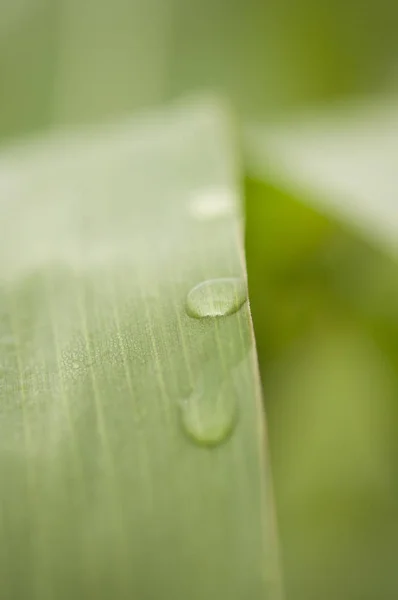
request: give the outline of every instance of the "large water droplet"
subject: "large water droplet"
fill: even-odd
[[[188,294],[186,308],[188,315],[195,318],[218,317],[230,315],[238,311],[247,299],[246,285],[240,278],[220,278],[205,281],[194,287]]]
[[[191,395],[180,404],[181,416],[181,422],[185,432],[191,440],[197,444],[204,446],[217,446],[226,440],[230,436],[234,429],[237,421],[237,406],[236,399],[233,387],[229,382],[223,384],[212,389],[210,385],[206,385],[203,379]]]

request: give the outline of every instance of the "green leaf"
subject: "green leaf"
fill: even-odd
[[[250,598],[279,597],[264,441],[263,414],[249,306],[238,298],[235,312],[224,317],[193,318],[186,313],[186,295],[201,281],[223,277],[245,280],[238,189],[228,121],[220,104],[211,100],[173,107],[168,111],[78,133],[58,133],[47,139],[9,149],[0,157],[0,516],[0,578],[3,597],[16,599],[131,598],[212,600]],[[229,409],[233,402],[235,421],[229,431],[220,431],[213,449],[182,428],[192,397],[201,411],[201,393],[207,402],[201,426],[215,421],[207,396]]]

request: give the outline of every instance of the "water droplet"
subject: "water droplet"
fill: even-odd
[[[238,311],[247,299],[247,293],[245,284],[240,278],[221,278],[205,281],[199,284],[190,291],[187,297],[187,303],[186,308],[188,315],[195,318],[214,317],[218,317],[230,315]]]
[[[189,204],[189,208],[192,215],[196,218],[202,220],[209,220],[234,214],[235,208],[238,204],[233,191],[227,188],[221,187],[209,187],[209,188],[197,191],[193,194]]]
[[[181,422],[184,430],[188,437],[194,442],[199,445],[211,447],[216,446],[227,440],[233,431],[237,421],[237,405],[234,390],[227,382],[223,385],[219,386],[212,390],[210,386],[201,385],[193,392],[189,398],[184,400],[180,405],[181,415]]]

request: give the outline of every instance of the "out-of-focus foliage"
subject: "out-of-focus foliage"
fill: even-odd
[[[398,594],[398,580],[393,558],[398,550],[397,406],[398,376],[398,272],[397,255],[398,215],[396,199],[398,188],[398,113],[393,104],[378,100],[366,105],[335,109],[277,127],[253,126],[248,137],[249,166],[252,176],[247,179],[247,256],[249,267],[251,300],[264,383],[269,430],[288,597],[302,599],[343,597],[353,599],[393,598]]]
[[[171,97],[194,90],[207,88],[227,94],[245,115],[269,116],[276,110],[294,109],[298,105],[314,103],[352,92],[363,92],[394,85],[398,68],[397,34],[398,6],[389,0],[358,0],[348,3],[342,0],[331,3],[327,0],[233,0],[227,4],[221,0],[3,0],[0,8],[0,136],[4,138],[62,123],[77,123],[99,120],[120,113],[160,103]]]

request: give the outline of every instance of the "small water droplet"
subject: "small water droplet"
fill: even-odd
[[[181,417],[181,422],[184,430],[188,437],[194,442],[199,445],[211,447],[216,446],[227,440],[234,430],[237,420],[237,406],[234,391],[229,384],[225,384],[212,391],[210,385],[207,390],[205,386],[201,385],[193,392],[189,398],[184,400],[180,405]]]
[[[235,208],[238,204],[233,191],[227,188],[221,187],[209,187],[209,188],[197,191],[193,194],[189,204],[189,208],[192,215],[199,220],[210,220],[234,214]]]
[[[228,316],[238,311],[247,299],[246,285],[240,278],[220,278],[202,282],[193,288],[188,294],[186,308],[188,315],[194,318],[217,317]]]

